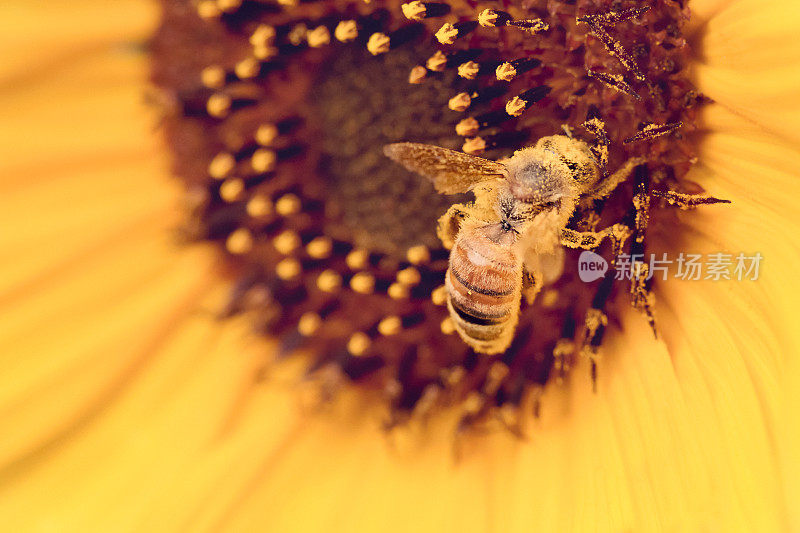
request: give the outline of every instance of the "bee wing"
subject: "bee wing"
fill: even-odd
[[[482,182],[499,177],[507,177],[507,171],[504,165],[496,162],[467,154],[431,145],[416,143],[395,143],[384,146],[384,154],[409,170],[424,176],[432,181],[437,191],[444,194],[452,194],[466,192]]]

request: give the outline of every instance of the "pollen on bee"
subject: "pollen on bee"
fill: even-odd
[[[226,249],[232,254],[239,255],[249,252],[253,246],[253,237],[251,232],[246,228],[239,228],[235,230],[227,237],[225,245]]]
[[[380,55],[388,52],[390,48],[390,37],[384,33],[376,32],[371,35],[367,43],[367,50],[373,55]]]
[[[337,40],[344,43],[354,41],[358,36],[358,27],[355,20],[345,20],[338,23],[334,31],[334,35]]]

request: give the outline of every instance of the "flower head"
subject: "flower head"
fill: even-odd
[[[701,95],[688,81],[689,48],[681,32],[689,11],[677,3],[655,3],[637,7],[621,2],[549,3],[500,11],[461,3],[357,4],[333,2],[274,6],[258,2],[164,2],[162,23],[153,44],[154,78],[163,91],[167,136],[175,156],[175,171],[186,182],[190,235],[223,243],[235,268],[237,279],[227,311],[252,313],[263,331],[283,337],[282,353],[306,346],[315,357],[310,373],[337,374],[383,392],[401,418],[423,404],[469,400],[467,421],[498,410],[513,413],[555,373],[562,378],[579,353],[595,359],[607,324],[606,301],[615,288],[612,271],[595,291],[576,279],[577,252],[570,252],[561,279],[523,309],[515,341],[495,358],[476,355],[456,335],[446,309],[444,281],[448,252],[436,236],[436,221],[453,201],[381,155],[385,143],[414,140],[498,159],[553,133],[582,137],[593,144],[593,156],[605,175],[627,164],[650,163],[610,198],[584,205],[570,223],[577,248],[602,224],[614,227],[611,259],[622,253],[625,239],[635,231],[631,253],[643,252],[651,193],[672,194],[673,200],[699,188],[682,180],[696,156],[693,137]],[[643,276],[631,286],[633,301],[654,325],[650,284]],[[613,175],[602,195],[607,198],[617,184]]]

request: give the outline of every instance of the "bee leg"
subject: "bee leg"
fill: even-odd
[[[453,245],[457,234],[463,221],[474,216],[475,210],[473,206],[466,204],[453,204],[439,219],[437,227],[437,235],[442,242],[445,248],[450,249]]]
[[[543,276],[540,272],[536,272],[525,269],[523,273],[523,277],[522,294],[527,304],[532,305],[536,297],[541,290],[544,283]]]

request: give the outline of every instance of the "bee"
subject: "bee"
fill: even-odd
[[[505,351],[513,339],[519,315],[522,296],[531,304],[542,287],[557,280],[563,272],[564,246],[591,249],[597,247],[605,236],[624,240],[627,228],[619,224],[598,232],[580,232],[566,227],[579,202],[604,198],[644,160],[632,158],[610,177],[605,174],[605,148],[591,147],[585,142],[563,134],[540,138],[535,145],[518,150],[509,159],[494,161],[436,146],[416,143],[395,143],[384,146],[385,155],[412,171],[429,179],[440,194],[473,192],[475,202],[452,205],[439,220],[437,234],[450,253],[445,282],[447,307],[455,329],[463,340],[477,352],[491,355]]]

